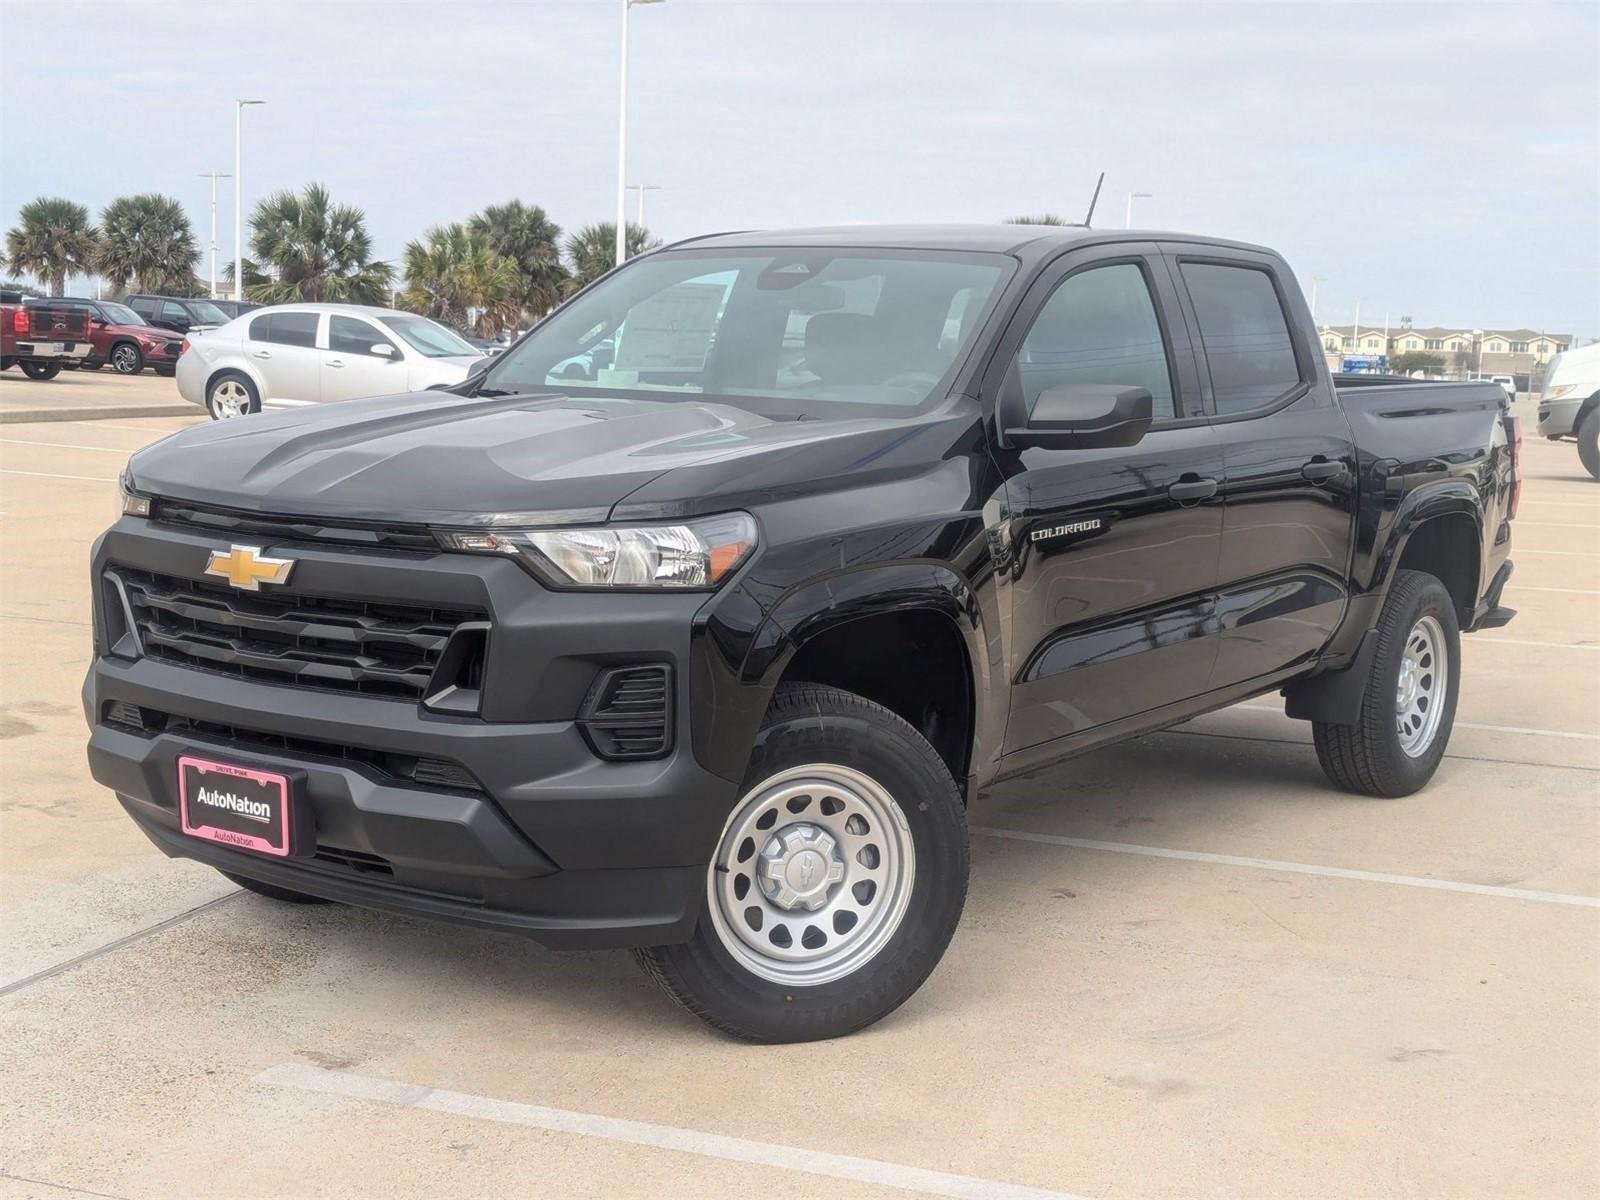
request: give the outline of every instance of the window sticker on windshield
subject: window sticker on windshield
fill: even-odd
[[[643,372],[698,372],[704,370],[713,331],[727,290],[723,286],[685,283],[667,289],[630,309],[623,329],[619,335],[614,366],[616,370]]]

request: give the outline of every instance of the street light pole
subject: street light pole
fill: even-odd
[[[1316,323],[1317,305],[1318,295],[1318,285],[1322,282],[1327,281],[1325,277],[1312,276],[1312,290],[1310,300],[1310,309],[1314,326]]]
[[[622,23],[620,53],[620,69],[616,223],[615,262],[619,266],[626,260],[626,215],[625,211],[626,191],[626,149],[629,11],[636,4],[660,3],[664,0],[622,0]]]
[[[1134,191],[1127,194],[1125,217],[1125,229],[1131,229],[1134,201],[1140,198],[1152,198],[1152,194]]]
[[[234,297],[235,301],[243,300],[242,245],[242,110],[244,106],[261,105],[266,101],[256,100],[236,99],[235,162],[234,180],[235,184],[234,223],[235,249],[235,274]]]
[[[645,191],[661,190],[660,185],[642,184],[631,184],[629,188],[638,192],[637,223],[642,229],[644,225],[645,203]]]
[[[216,254],[217,250],[216,229],[217,212],[216,183],[217,179],[232,179],[232,174],[213,172],[199,173],[199,177],[209,178],[211,182],[210,197],[210,298],[214,300],[217,296]]]

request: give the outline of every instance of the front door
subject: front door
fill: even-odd
[[[329,319],[328,349],[321,354],[321,401],[326,402],[405,392],[407,371],[399,347],[373,324],[361,318],[334,313]],[[380,345],[388,347],[389,354],[385,357],[377,349]]]
[[[1207,690],[1217,649],[1214,621],[1223,462],[1220,446],[1200,407],[1197,372],[1171,280],[1154,246],[1134,244],[1070,253],[1036,282],[1003,339],[989,377],[997,393],[997,429],[1023,423],[1042,389],[1062,384],[1089,383],[1145,388],[1153,396],[1154,425],[1139,443],[1129,447],[1067,450],[1007,448],[998,432],[996,458],[1007,479],[1001,570],[1008,580],[1008,664],[1014,688],[1005,751],[1027,751],[1110,725]]]

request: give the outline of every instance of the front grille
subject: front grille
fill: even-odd
[[[479,613],[295,594],[281,596],[257,595],[187,579],[121,568],[114,572],[123,584],[143,651],[150,657],[252,680],[415,701],[423,699],[447,642],[459,626],[480,617]]]
[[[162,523],[239,536],[252,535],[268,541],[360,546],[366,548],[437,553],[440,548],[434,536],[425,529],[388,526],[379,523],[356,521],[336,521],[255,513],[158,497],[153,499],[151,518]]]
[[[476,777],[462,765],[452,760],[412,755],[272,733],[171,714],[121,701],[107,702],[103,716],[108,723],[143,733],[165,733],[267,755],[284,755],[352,767],[381,782],[426,789],[481,793],[485,790]]]
[[[316,849],[315,860],[362,875],[374,875],[392,878],[395,873],[389,860],[374,854],[319,844]]]
[[[602,758],[613,760],[649,759],[664,756],[671,748],[671,671],[665,664],[638,667],[616,668],[603,672],[593,685],[581,711],[579,725],[595,752]]]

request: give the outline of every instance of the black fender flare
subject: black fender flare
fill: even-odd
[[[791,587],[771,607],[752,638],[738,673],[738,683],[750,702],[718,707],[714,714],[716,732],[696,747],[727,761],[715,761],[700,753],[702,763],[725,777],[742,778],[759,725],[787,667],[802,647],[818,636],[862,618],[904,612],[936,613],[950,622],[964,644],[973,706],[974,743],[970,759],[973,775],[981,775],[1001,743],[1006,715],[1005,706],[984,703],[993,694],[996,675],[1003,678],[1003,669],[990,651],[991,638],[998,649],[998,631],[988,629],[973,586],[948,565],[931,559],[862,566],[817,577]]]

